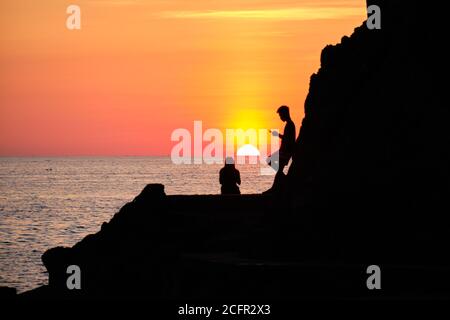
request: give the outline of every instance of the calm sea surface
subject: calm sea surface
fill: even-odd
[[[57,246],[72,246],[88,234],[98,232],[103,221],[109,221],[119,208],[131,200],[149,183],[163,183],[167,194],[216,194],[220,192],[218,175],[221,165],[174,165],[169,158],[159,157],[112,157],[108,158],[74,157],[72,158],[0,158],[0,286],[8,286],[17,288],[21,292],[47,283],[47,275],[41,261],[41,256],[47,249]],[[259,193],[270,188],[274,177],[260,174],[258,165],[243,165],[236,167],[240,170],[242,180],[241,193]]]

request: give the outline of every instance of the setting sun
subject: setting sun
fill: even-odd
[[[250,144],[246,144],[239,148],[237,152],[237,156],[260,156],[260,153],[258,149],[254,146]]]

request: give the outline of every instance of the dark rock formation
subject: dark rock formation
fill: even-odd
[[[13,300],[16,299],[17,295],[16,289],[15,288],[5,287],[0,287],[0,300],[3,301]]]
[[[450,163],[450,108],[446,98],[444,67],[447,63],[445,14],[431,5],[410,1],[367,1],[382,8],[382,30],[369,30],[364,24],[355,30],[352,36],[342,38],[341,44],[326,47],[322,53],[320,70],[311,77],[310,90],[305,103],[305,116],[297,142],[296,154],[289,173],[290,185],[294,198],[306,197],[307,202],[321,212],[319,221],[325,220],[322,231],[338,241],[345,257],[361,257],[364,251],[378,261],[414,261],[418,263],[447,263],[448,257],[442,254],[449,239],[445,221],[449,211]]]
[[[97,234],[88,236],[71,248],[53,248],[44,253],[42,259],[49,273],[49,287],[46,293],[51,297],[151,297],[155,298],[168,297],[178,297],[185,294],[187,290],[196,290],[182,283],[197,280],[200,287],[212,282],[206,282],[206,273],[195,266],[199,266],[218,257],[232,257],[233,259],[274,256],[280,240],[275,238],[277,228],[281,229],[272,218],[280,208],[273,198],[261,195],[223,196],[165,196],[163,185],[149,185],[131,202],[125,205],[112,219],[109,223],[104,223]],[[66,270],[69,265],[78,265],[82,273],[82,290],[68,290],[66,284],[68,276]],[[24,295],[30,297],[36,296],[31,292]],[[192,279],[184,275],[191,272]],[[204,295],[211,291],[205,290]]]
[[[382,30],[368,30],[363,24],[336,46],[327,46],[322,53],[320,70],[311,77],[310,91],[305,104],[305,117],[297,142],[295,156],[288,175],[290,193],[279,195],[218,196],[165,196],[162,185],[150,185],[132,202],[124,206],[97,234],[89,236],[71,248],[53,248],[41,257],[49,272],[49,286],[27,293],[23,297],[214,297],[381,297],[365,288],[366,266],[379,264],[383,271],[383,297],[450,296],[449,260],[445,251],[449,238],[444,221],[449,211],[450,109],[444,98],[443,66],[446,62],[443,11],[423,3],[420,7],[412,2],[374,1],[382,8]],[[80,266],[82,273],[82,291],[69,291],[66,287],[66,267],[72,264]]]

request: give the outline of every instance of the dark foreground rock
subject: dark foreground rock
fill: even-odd
[[[315,231],[323,223],[309,218],[316,213],[305,207],[295,206],[280,195],[206,196],[165,196],[161,185],[148,185],[136,199],[123,207],[97,234],[88,236],[72,248],[55,248],[47,251],[42,259],[49,272],[49,285],[23,294],[22,298],[55,298],[60,299],[83,298],[167,298],[176,299],[199,298],[362,298],[449,297],[450,278],[448,265],[431,264],[418,261],[405,263],[401,253],[397,253],[401,258],[393,258],[392,252],[386,250],[386,256],[373,257],[370,246],[365,252],[350,256],[331,239],[318,237]],[[383,269],[383,294],[368,290],[366,268],[375,262]],[[68,290],[66,283],[69,276],[66,271],[69,265],[78,265],[81,270],[81,290]],[[379,242],[388,247],[381,237]]]
[[[11,300],[16,298],[17,293],[15,288],[7,287],[0,287],[0,300],[4,301],[7,300]]]

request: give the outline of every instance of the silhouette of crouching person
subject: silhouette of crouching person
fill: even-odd
[[[241,185],[240,172],[235,168],[234,159],[231,157],[227,157],[225,161],[224,167],[220,170],[219,177],[219,181],[221,185],[221,194],[240,194],[240,190],[238,185]]]

